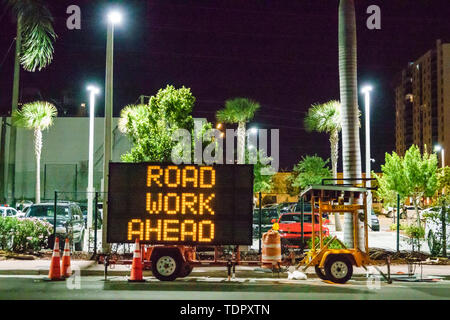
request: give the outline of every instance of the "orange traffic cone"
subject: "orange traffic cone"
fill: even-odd
[[[64,251],[62,259],[61,278],[67,278],[71,276],[72,274],[70,256],[70,250],[69,239],[67,238],[66,237]]]
[[[61,278],[60,265],[60,254],[59,243],[59,239],[60,238],[56,237],[54,243],[54,247],[52,256],[51,261],[48,278],[45,280],[51,280],[53,281],[58,280],[62,280]]]
[[[135,246],[135,248],[133,256],[132,266],[130,278],[128,281],[131,282],[144,282],[142,271],[142,266],[141,253],[140,248],[139,239],[136,239]]]

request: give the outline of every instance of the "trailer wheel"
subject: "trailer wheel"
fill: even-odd
[[[322,269],[317,266],[319,265],[315,265],[315,271],[317,276],[322,280],[327,280],[327,277],[325,273]]]
[[[179,275],[182,262],[180,260],[179,255],[170,250],[165,252],[160,252],[156,253],[154,258],[152,258],[152,272],[154,276],[158,279],[162,281],[172,281],[176,279]]]
[[[187,262],[183,264],[180,270],[179,278],[180,277],[185,277],[189,276],[193,269],[193,266]]]
[[[352,265],[347,257],[340,255],[329,255],[325,263],[325,274],[328,280],[333,282],[342,284],[347,282],[351,278],[353,273],[353,269]]]

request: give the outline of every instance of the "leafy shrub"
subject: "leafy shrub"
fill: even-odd
[[[0,247],[2,250],[14,252],[24,252],[33,253],[47,247],[48,241],[48,237],[53,233],[53,227],[50,223],[34,218],[1,217],[0,218]]]
[[[418,239],[423,239],[425,234],[425,231],[423,227],[415,225],[408,225],[405,230],[408,237]]]
[[[336,239],[331,243],[329,244],[328,248],[331,249],[344,249],[344,248]],[[323,241],[324,245],[328,243],[333,237],[331,236],[327,236],[323,238]],[[307,240],[307,247],[310,248],[312,247],[312,240],[311,238]],[[320,239],[319,237],[315,237],[315,245],[317,246],[320,241]]]
[[[397,224],[395,223],[396,224],[391,224],[390,226],[390,230],[395,231],[397,230]],[[405,224],[400,224],[399,229],[402,230],[406,230],[407,227],[409,227]]]
[[[421,240],[424,239],[425,233],[425,229],[422,227],[418,225],[408,225],[405,230],[406,234],[409,238],[408,243],[412,245],[412,249],[414,252],[414,247],[416,246],[420,252]]]

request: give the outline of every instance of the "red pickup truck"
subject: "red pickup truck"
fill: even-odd
[[[301,213],[284,213],[277,220],[273,218],[272,223],[278,222],[279,228],[278,232],[279,232],[281,239],[282,249],[295,248],[299,248],[303,247],[302,245],[301,232]],[[303,224],[304,230],[304,238],[305,242],[312,237],[312,214],[305,211],[304,216]],[[318,237],[320,229],[319,226],[319,214],[315,214],[315,230]],[[322,227],[324,236],[329,236],[329,230],[326,226],[329,222],[329,220],[325,220]]]

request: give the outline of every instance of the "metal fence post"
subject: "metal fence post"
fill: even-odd
[[[397,252],[399,252],[400,236],[400,196],[401,195],[397,194]]]
[[[262,232],[262,194],[263,193],[259,192],[259,255],[261,255],[261,250]]]
[[[95,192],[95,200],[94,206],[95,204],[94,215],[94,252],[94,256],[98,255],[97,254],[97,235],[98,221],[97,223],[98,217],[98,210],[97,206],[98,200],[98,192]]]
[[[303,251],[305,245],[304,238],[304,199],[305,198],[301,197],[301,233],[302,251]],[[314,220],[314,211],[312,215],[313,217]],[[315,236],[313,231],[313,237]]]
[[[443,257],[447,257],[447,247],[446,243],[447,239],[446,234],[446,205],[445,198],[443,201],[441,213],[442,227],[442,241]]]
[[[54,244],[56,240],[56,236],[57,214],[57,191],[54,191],[54,214],[53,223],[54,221],[53,228],[53,236]]]

